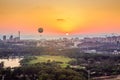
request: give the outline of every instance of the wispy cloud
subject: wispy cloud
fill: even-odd
[[[55,19],[59,22],[64,22],[65,20],[66,19],[62,19],[58,18],[60,19]]]

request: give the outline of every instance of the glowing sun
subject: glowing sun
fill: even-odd
[[[68,33],[64,34],[67,36],[70,34]]]

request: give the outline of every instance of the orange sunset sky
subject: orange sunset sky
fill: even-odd
[[[79,33],[82,34],[91,34],[110,33],[120,33],[120,0],[0,0],[0,34],[16,34],[19,30],[24,34],[36,34],[38,33],[37,30],[39,27],[43,27],[44,29],[44,33],[47,34],[62,34],[67,32],[73,34]]]

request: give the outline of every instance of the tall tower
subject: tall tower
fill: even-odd
[[[18,31],[18,36],[20,41],[20,31]]]
[[[3,35],[3,41],[4,41],[8,40],[6,39],[6,35]]]

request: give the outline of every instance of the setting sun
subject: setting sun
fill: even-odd
[[[68,33],[64,34],[67,36],[70,34]]]

